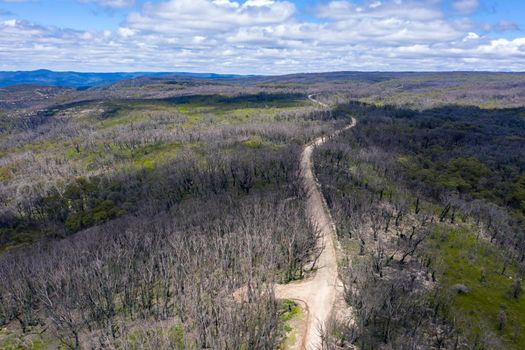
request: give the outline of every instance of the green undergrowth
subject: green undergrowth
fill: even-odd
[[[90,126],[105,132],[115,129],[117,133],[124,132],[119,127],[131,128],[145,126],[149,129],[156,128],[167,130],[204,129],[219,125],[236,125],[254,122],[266,122],[274,120],[279,113],[290,112],[309,105],[309,100],[298,98],[285,99],[276,97],[229,98],[213,95],[211,96],[198,96],[161,100],[142,100],[134,101],[114,100],[105,102],[101,112],[77,115],[71,115],[69,122],[81,129]],[[55,157],[81,161],[83,170],[90,171],[105,165],[113,165],[118,162],[131,161],[135,167],[150,169],[166,158],[172,158],[181,149],[179,144],[139,145],[132,148],[115,146],[111,141],[111,135],[101,139],[96,138],[88,150],[83,149],[81,140],[74,138],[65,139],[61,138],[39,139],[6,149],[5,154],[18,154],[30,151],[38,157]],[[13,171],[2,165],[0,169],[0,182],[7,182],[13,180]],[[262,148],[273,145],[256,138],[246,141],[246,146],[252,148]],[[90,104],[84,108],[93,108]],[[16,168],[16,163],[9,166]]]
[[[517,265],[509,262],[500,248],[481,237],[476,237],[476,230],[466,226],[461,228],[439,223],[426,241],[423,260],[430,258],[433,269],[437,271],[438,288],[442,292],[441,296],[446,307],[446,317],[474,344],[489,335],[503,344],[504,348],[515,349],[525,349],[525,335],[522,331],[525,327],[525,296],[522,291],[516,298],[517,281],[521,278]],[[353,180],[336,183],[336,195],[360,196],[361,191],[383,192],[382,199],[389,202],[391,196],[398,197],[402,196],[410,206],[410,213],[415,213],[416,202],[422,212],[438,216],[443,209],[443,205],[416,197],[378,172],[371,164],[350,162],[346,167]],[[469,157],[450,162],[450,173],[444,172],[441,176],[454,176],[464,179],[465,183],[474,183],[488,171],[476,160]],[[344,239],[343,235],[341,241],[346,251],[358,254],[359,246],[355,239]],[[404,166],[410,168],[413,162],[410,157],[400,156],[395,159]],[[460,212],[455,214],[457,222],[465,222],[469,220]],[[465,293],[458,292],[457,288],[463,285],[469,290]],[[334,191],[333,185],[324,187],[324,191]],[[435,175],[432,180],[437,181],[442,179]]]
[[[7,182],[13,177],[12,166],[4,165],[6,166],[0,166],[0,183]]]
[[[298,320],[302,314],[302,310],[293,300],[285,299],[279,301],[278,309],[279,315],[279,320],[281,324],[281,331],[283,335],[283,340],[281,348],[287,348],[287,346],[293,345],[296,340],[297,334],[291,324],[294,320]]]
[[[147,349],[155,345],[162,345],[163,348],[176,349],[186,349],[184,328],[178,324],[173,326],[164,328],[158,328],[142,329],[131,332],[127,337],[125,347],[126,349],[133,350]]]
[[[438,268],[442,273],[440,282],[446,297],[450,299],[450,318],[456,320],[461,330],[469,337],[473,339],[483,337],[486,329],[490,330],[511,349],[525,349],[525,335],[522,331],[525,327],[525,296],[521,293],[516,297],[514,292],[517,284],[516,279],[520,277],[515,264],[504,268],[505,259],[502,252],[467,229],[463,228],[450,229],[442,227],[435,230],[430,237],[426,251],[437,262]],[[468,292],[458,292],[454,290],[459,285],[467,286]]]
[[[0,349],[5,350],[49,350],[53,349],[60,350],[64,350],[67,348],[53,341],[42,333],[32,333],[24,334],[4,328],[0,328]]]
[[[118,164],[126,165],[127,164],[138,170],[140,169],[153,170],[156,166],[176,157],[183,148],[182,144],[174,143],[161,143],[163,144],[141,145],[132,148],[128,147],[106,146],[99,144],[92,149],[86,150],[78,149],[74,146],[66,151],[66,158],[72,161],[77,161],[81,162],[83,168],[88,171],[98,168],[103,165],[119,166]],[[192,147],[198,144],[196,141],[194,144],[188,143],[184,147]]]
[[[404,187],[397,184],[393,180],[389,179],[378,172],[373,165],[365,162],[358,163],[353,161],[348,168],[349,172],[353,175],[355,184],[350,183],[342,189],[349,194],[357,191],[361,191],[363,186],[368,190],[380,195],[382,200],[390,200],[394,197],[403,197],[409,205],[412,214],[416,209],[416,204],[418,202],[419,210],[437,215],[443,210],[443,206],[421,198],[417,197]],[[398,162],[404,162],[408,161],[409,157],[399,157]],[[354,185],[359,184],[359,186]]]
[[[291,271],[286,270],[286,268],[281,269],[276,272],[276,279],[275,277],[276,282],[283,284],[286,284],[294,281],[298,281],[302,280],[305,276],[305,272],[303,270],[304,266],[302,265],[298,265]],[[269,187],[270,186],[261,184],[258,189],[258,190],[262,190],[264,187],[269,188]]]
[[[129,102],[117,101],[108,102],[106,106],[106,113],[96,118],[101,128],[109,128],[134,122],[147,121],[154,112],[178,113],[188,117],[178,125],[184,128],[193,126],[212,117],[216,123],[242,123],[251,121],[255,119],[272,120],[279,112],[292,111],[298,108],[311,105],[308,100],[299,98],[281,99],[271,99],[266,100],[230,98],[212,95],[210,96],[194,96],[164,100],[140,101]]]
[[[474,198],[487,200],[508,208],[510,213],[518,220],[522,222],[522,227],[525,228],[525,175],[521,174],[508,165],[496,166],[495,170],[475,157],[462,157],[454,158],[446,162],[442,162],[406,156],[398,156],[397,161],[411,179],[427,185],[440,187],[450,191],[465,193]],[[510,178],[502,178],[501,172]]]
[[[42,228],[32,225],[22,224],[14,228],[6,227],[0,227],[0,253],[7,250],[33,242],[44,235],[48,234],[47,230],[43,230]]]
[[[257,135],[254,136],[242,142],[242,145],[250,149],[271,149],[275,150],[283,146],[279,144],[273,143]]]

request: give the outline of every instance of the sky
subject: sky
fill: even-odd
[[[122,71],[205,72],[247,74],[282,74],[300,72],[342,71],[456,71],[473,70],[496,71],[525,71],[525,0],[221,0],[0,0],[0,70],[23,70],[46,69],[61,71],[110,72]]]

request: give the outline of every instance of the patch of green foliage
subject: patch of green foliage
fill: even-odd
[[[118,116],[101,120],[99,123],[99,127],[102,129],[107,129],[115,127],[121,125],[125,125],[130,123],[134,123],[148,120],[149,118],[147,114],[135,113],[131,113],[127,110],[119,110]]]
[[[57,344],[53,344],[50,340],[41,333],[23,334],[16,332],[11,331],[8,329],[0,329],[0,349],[5,350],[35,350],[54,349],[58,349],[62,350],[66,348]]]
[[[243,140],[243,144],[249,148],[259,149],[264,147],[264,142],[261,137],[254,137],[244,141]]]
[[[242,142],[243,145],[248,148],[253,149],[270,149],[268,150],[280,148],[279,147],[279,145],[268,141],[257,135],[250,138]]]
[[[65,222],[66,226],[70,231],[75,232],[83,228],[91,226],[123,215],[125,211],[115,206],[112,200],[102,200],[97,202],[93,208],[71,213]]]
[[[278,308],[279,316],[279,320],[281,324],[281,330],[283,338],[283,346],[285,349],[287,344],[294,344],[296,336],[292,327],[290,324],[291,321],[300,317],[302,312],[301,308],[292,300],[285,299],[279,301]]]
[[[517,215],[520,214],[525,213],[525,175],[521,175],[513,184],[507,200],[511,205],[513,207],[518,209],[515,214]]]
[[[7,166],[0,166],[0,183],[4,182],[8,182],[13,176],[11,169]]]
[[[75,146],[66,152],[66,158],[72,161],[77,161],[81,162],[83,168],[87,170],[98,169],[100,165],[123,166],[131,164],[133,168],[139,170],[141,169],[150,170],[154,169],[157,165],[174,158],[182,148],[179,144],[165,143],[158,143],[160,144],[140,145],[133,147],[123,147],[97,145],[91,149],[85,150],[78,150]]]
[[[485,329],[489,329],[511,349],[525,349],[525,335],[522,331],[525,327],[525,296],[521,291],[520,278],[517,274],[517,267],[512,265],[504,268],[505,258],[500,250],[496,247],[476,236],[470,231],[464,228],[451,229],[443,227],[435,230],[430,237],[426,250],[438,264],[438,269],[442,271],[440,282],[445,296],[450,302],[450,317],[456,319],[460,328],[471,338],[482,336]],[[468,292],[458,292],[453,290],[456,285],[463,285],[468,288]]]
[[[7,250],[14,247],[27,244],[32,242],[36,240],[46,233],[42,228],[34,225],[29,225],[25,223],[21,223],[14,227],[0,227],[0,252]]]
[[[362,115],[370,114],[361,119],[362,138],[361,143],[373,144],[392,154],[401,166],[403,172],[414,186],[424,186],[436,193],[444,191],[458,192],[479,199],[483,199],[510,209],[517,218],[525,223],[525,212],[523,202],[525,190],[523,153],[525,136],[525,122],[519,116],[522,112],[521,108],[498,110],[485,110],[477,108],[453,106],[420,111],[388,107],[380,108],[373,106],[359,109],[354,106]],[[389,115],[390,119],[380,120],[375,115]]]
[[[116,204],[112,198],[118,198],[113,194],[117,194],[121,184],[104,182],[97,178],[87,179],[83,177],[79,177],[67,185],[62,194],[55,189],[41,199],[41,207],[42,213],[45,213],[46,217],[57,222],[63,222],[66,228],[71,232],[75,232],[83,228],[98,224],[123,215],[126,212]],[[25,232],[29,233],[33,231],[25,231],[23,226],[19,225],[14,229],[23,231],[17,235],[16,241],[20,241],[21,237],[25,237]],[[30,235],[20,243],[34,239],[34,235]],[[122,202],[119,198],[118,203]]]
[[[136,350],[148,348],[154,344],[157,345],[163,344],[163,348],[178,349],[185,349],[185,339],[183,327],[179,324],[177,324],[166,329],[162,328],[153,328],[131,332],[126,339],[126,348],[132,350]]]
[[[416,178],[422,181],[437,184],[445,187],[450,190],[456,190],[461,193],[470,193],[475,195],[481,189],[480,182],[491,175],[490,169],[478,159],[473,157],[467,158],[456,158],[451,160],[446,163],[431,163],[429,168],[421,168],[419,164],[413,162],[409,166],[409,173],[411,177]],[[408,164],[406,161],[404,164]]]
[[[285,322],[287,322],[300,315],[301,311],[300,307],[292,300],[287,299],[283,299],[279,304],[279,312],[280,316],[279,317],[280,321]]]

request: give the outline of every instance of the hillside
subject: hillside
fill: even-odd
[[[230,79],[240,77],[236,75],[225,75],[210,73],[195,73],[179,72],[175,73],[161,72],[117,72],[113,73],[71,72],[57,72],[43,69],[31,71],[0,71],[0,87],[5,87],[25,84],[30,85],[50,86],[76,88],[85,88],[108,85],[124,80],[141,77],[149,77],[153,78],[158,77],[174,77],[188,79]]]

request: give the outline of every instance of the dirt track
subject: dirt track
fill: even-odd
[[[342,297],[343,288],[338,276],[336,251],[334,246],[336,238],[335,226],[327,207],[325,201],[313,172],[312,155],[314,147],[323,144],[327,138],[321,137],[304,147],[301,159],[301,176],[309,193],[307,204],[307,211],[312,223],[321,231],[321,239],[319,244],[324,247],[317,263],[317,269],[313,277],[304,281],[275,286],[276,299],[291,299],[299,301],[301,305],[306,305],[305,310],[306,317],[304,329],[299,331],[298,341],[290,349],[312,350],[321,348],[321,336],[320,332],[331,314],[334,303],[338,297]],[[332,134],[334,136],[342,131],[355,126],[356,121],[352,118],[352,124]],[[309,99],[325,107],[327,105],[315,100],[310,94]]]

